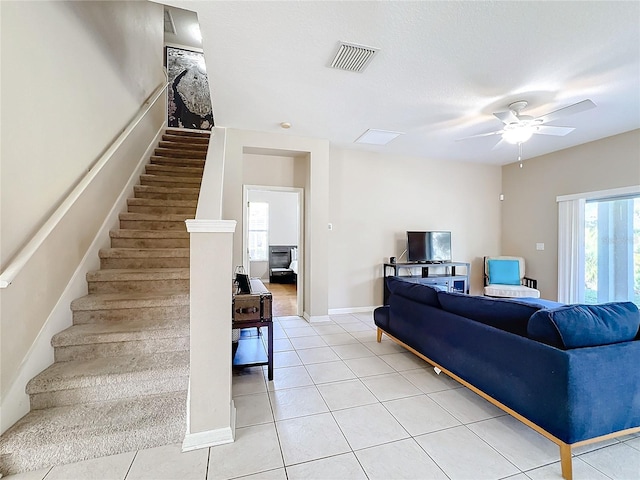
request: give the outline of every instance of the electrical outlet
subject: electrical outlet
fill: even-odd
[[[328,223],[328,230],[330,230],[330,232],[333,228],[333,227],[332,223]]]
[[[546,248],[545,247],[544,243],[536,243],[536,250],[542,251]]]

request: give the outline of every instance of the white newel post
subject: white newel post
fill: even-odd
[[[186,221],[187,229],[190,233],[190,273],[191,277],[190,294],[190,377],[187,413],[187,430],[183,444],[183,452],[235,441],[235,410],[232,399],[231,384],[231,355],[232,341],[231,337],[232,263],[233,237],[237,221],[196,219]]]

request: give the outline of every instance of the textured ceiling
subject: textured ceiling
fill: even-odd
[[[501,129],[502,123],[491,113],[506,110],[509,104],[520,99],[530,103],[523,113],[535,116],[590,98],[598,107],[549,124],[576,127],[567,137],[536,135],[522,147],[525,159],[628,131],[640,128],[640,1],[593,2],[385,1],[223,1],[205,2],[173,0],[162,2],[198,13],[209,77],[212,84],[215,122],[219,126],[324,138],[341,147],[446,160],[479,162],[500,165],[516,161],[517,146],[506,144],[492,150],[499,138],[495,136],[456,141],[463,137]],[[362,74],[328,68],[341,40],[381,49]],[[385,146],[357,145],[353,143],[368,128],[406,132]],[[289,121],[293,126],[285,132],[278,124]]]

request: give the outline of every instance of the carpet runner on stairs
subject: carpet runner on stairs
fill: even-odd
[[[167,129],[134,190],[134,196],[128,200],[128,212],[120,214],[120,228],[110,231],[111,247],[100,250],[100,270],[87,273],[88,294],[71,302],[73,325],[51,338],[56,362],[32,379],[25,388],[30,397],[31,411],[0,437],[0,474],[15,473],[183,441],[186,427],[186,395],[189,371],[189,239],[184,220],[194,218],[210,133]]]

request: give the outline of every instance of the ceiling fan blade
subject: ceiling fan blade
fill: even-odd
[[[492,114],[496,117],[506,125],[510,123],[517,122],[519,118],[515,115],[513,111],[509,110],[509,111],[500,112],[496,112]]]
[[[537,117],[536,120],[541,120],[545,123],[550,122],[562,117],[582,112],[596,107],[595,103],[588,99],[559,109],[548,113],[544,115]]]
[[[495,131],[486,133],[469,136],[457,139],[456,140],[456,141],[460,141],[475,138],[484,137],[489,136],[502,134],[504,132],[501,130],[497,131]]]
[[[534,133],[539,134],[559,136],[564,136],[576,129],[574,127],[552,126],[546,125],[542,125],[538,127]]]
[[[505,140],[501,138],[493,147],[491,150],[496,150],[509,143],[505,141]]]

